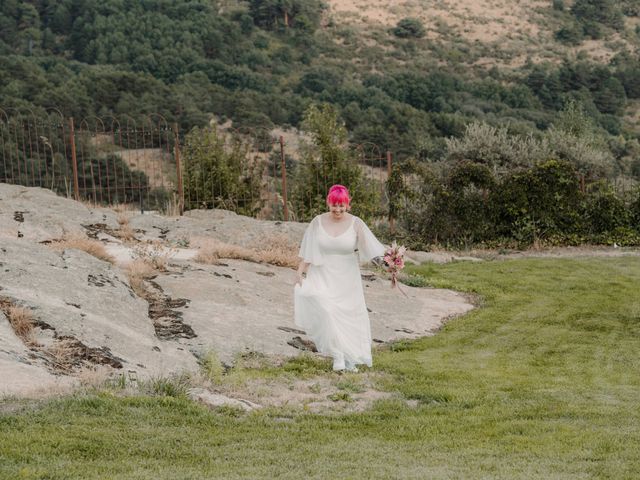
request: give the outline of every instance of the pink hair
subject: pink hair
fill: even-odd
[[[350,204],[350,197],[348,189],[342,185],[337,184],[332,186],[329,190],[326,200],[328,205],[344,204],[347,208]]]

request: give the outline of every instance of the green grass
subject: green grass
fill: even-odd
[[[0,478],[57,479],[354,478],[429,478],[578,479],[591,478],[636,479],[640,473],[640,262],[638,258],[608,259],[535,259],[455,264],[412,268],[411,275],[424,274],[431,285],[476,293],[483,307],[450,322],[436,336],[413,342],[402,342],[375,355],[375,369],[384,371],[382,386],[418,403],[412,408],[405,400],[381,401],[365,413],[318,415],[291,409],[268,409],[247,415],[232,411],[211,412],[179,396],[121,397],[106,393],[61,399],[0,416]],[[308,369],[310,360],[289,364],[287,375]],[[348,395],[357,388],[345,382],[341,391]],[[324,375],[322,363],[312,367]]]

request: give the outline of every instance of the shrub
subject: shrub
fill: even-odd
[[[578,45],[582,42],[584,33],[582,26],[574,22],[570,23],[570,24],[559,29],[554,35],[555,39],[562,43],[569,45]]]
[[[624,20],[621,9],[616,0],[576,0],[571,9],[576,18],[583,22],[592,21],[599,22],[618,30],[624,29]]]
[[[347,147],[347,131],[339,119],[335,108],[327,103],[320,106],[312,105],[306,112],[303,128],[312,137],[312,143],[303,148],[302,160],[297,168],[293,179],[294,183],[291,191],[293,202],[298,208],[297,218],[308,221],[316,215],[326,210],[326,195],[331,185],[338,183],[347,186],[354,201],[353,214],[369,219],[379,213],[379,199],[374,184],[364,178],[363,172],[354,155]]]
[[[637,190],[635,199],[632,202],[629,207],[629,214],[632,226],[640,234],[640,190]]]
[[[605,185],[599,185],[596,191],[588,196],[585,211],[585,216],[588,223],[589,233],[594,234],[612,233],[618,229],[630,226],[630,219],[631,213],[627,208],[623,200],[615,194],[611,188]]]
[[[446,161],[467,161],[484,164],[496,171],[500,169],[511,169],[515,167],[521,167],[530,166],[550,156],[552,151],[548,143],[541,142],[530,136],[524,136],[510,135],[506,127],[494,127],[484,122],[475,122],[468,125],[462,138],[454,138],[446,139],[447,150]]]
[[[260,190],[263,165],[257,156],[250,158],[251,145],[243,139],[220,136],[214,127],[201,129],[196,127],[186,136],[183,150],[184,160],[184,184],[185,208],[222,208],[246,215],[252,215],[260,209]]]
[[[434,196],[434,218],[439,226],[440,236],[441,241],[453,242],[462,241],[466,247],[488,238],[492,232],[493,225],[490,213],[491,207],[489,200],[496,183],[491,171],[486,165],[470,162],[462,162],[454,167],[446,181],[445,188],[437,189]]]
[[[398,23],[396,27],[392,29],[392,33],[398,37],[403,38],[420,38],[424,36],[426,32],[424,27],[422,23],[419,19],[415,18],[402,18]]]
[[[499,187],[494,190],[493,202],[498,235],[509,236],[517,239],[522,243],[531,243],[548,235],[560,233],[571,233],[580,229],[580,207],[583,197],[579,187],[578,174],[574,166],[565,161],[550,160],[525,171],[515,173],[506,178]]]

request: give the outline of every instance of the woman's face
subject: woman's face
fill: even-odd
[[[346,205],[347,204],[339,203],[337,204],[330,204],[329,206],[329,210],[331,214],[334,219],[339,220],[343,218],[348,209]]]

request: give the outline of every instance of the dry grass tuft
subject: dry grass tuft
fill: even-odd
[[[119,225],[119,228],[113,232],[115,236],[124,241],[129,241],[136,240],[135,233],[129,223],[129,218],[128,214],[124,211],[119,211],[117,217],[117,221]]]
[[[170,259],[175,253],[175,249],[167,246],[160,241],[155,241],[151,242],[137,244],[133,249],[133,253],[137,259],[141,259],[151,265],[155,270],[165,272],[167,268]]]
[[[90,366],[83,366],[75,375],[78,379],[81,385],[84,387],[97,389],[106,385],[112,377],[113,370],[109,367],[104,365],[94,365]]]
[[[122,211],[117,213],[117,221],[120,226],[127,225],[129,224],[129,219],[126,213]]]
[[[256,262],[255,256],[255,252],[247,248],[218,241],[214,239],[196,239],[190,243],[199,248],[199,251],[195,258],[196,262],[207,264],[218,264],[220,259],[239,259]]]
[[[297,246],[292,243],[286,235],[271,235],[266,237],[259,243],[250,248],[225,243],[214,239],[195,239],[190,242],[199,248],[199,252],[195,258],[196,262],[207,264],[218,264],[221,259],[239,259],[257,263],[266,263],[274,265],[294,268],[297,267],[299,260],[297,255],[298,251]]]
[[[117,204],[111,205],[109,208],[117,213],[121,213],[137,211],[139,208],[139,206],[135,204],[119,203]]]
[[[69,339],[63,339],[56,342],[44,350],[44,352],[50,359],[53,369],[62,373],[68,373],[72,371],[77,362],[79,351],[77,341]]]
[[[118,238],[124,241],[129,241],[136,240],[135,233],[131,227],[128,223],[126,224],[121,224],[119,229],[114,232]]]
[[[268,236],[258,245],[254,247],[259,262],[263,262],[273,265],[293,268],[297,267],[299,262],[298,251],[298,246],[291,241],[285,234],[277,234]]]
[[[112,256],[108,254],[104,246],[101,242],[89,238],[82,234],[76,233],[70,233],[72,234],[67,234],[60,240],[48,245],[55,250],[60,251],[67,249],[76,249],[81,250],[101,260],[109,262],[113,264],[115,260]]]
[[[36,344],[35,337],[35,322],[31,310],[23,307],[13,306],[9,306],[6,310],[6,315],[15,333],[25,344],[30,345]]]
[[[142,258],[137,258],[126,266],[126,271],[131,287],[137,295],[143,297],[145,292],[143,284],[144,280],[151,278],[157,274],[157,271],[150,262]]]

